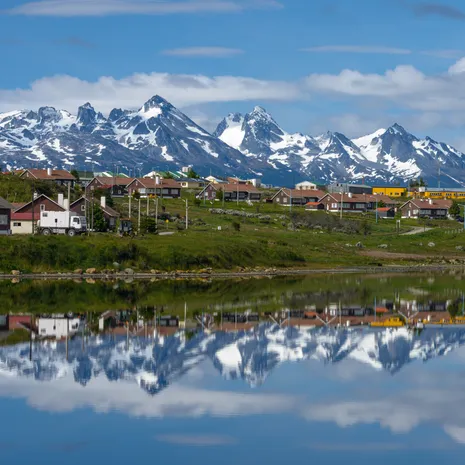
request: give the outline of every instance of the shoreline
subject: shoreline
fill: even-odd
[[[189,272],[185,271],[163,272],[161,271],[156,273],[148,272],[140,272],[128,273],[124,272],[102,273],[76,273],[56,272],[42,273],[0,274],[0,280],[20,280],[24,279],[33,280],[106,280],[110,281],[131,279],[136,280],[204,279],[227,279],[238,278],[298,276],[324,274],[371,274],[394,273],[425,272],[437,272],[451,270],[465,270],[465,265],[441,265],[438,264],[434,265],[390,265],[374,267],[358,267],[307,269],[283,269],[225,272]]]

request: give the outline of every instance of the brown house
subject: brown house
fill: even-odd
[[[94,204],[99,204],[102,211],[105,219],[110,230],[114,230],[116,228],[117,220],[120,216],[120,215],[117,211],[106,205],[106,198],[101,196],[100,202],[96,199],[94,199]],[[87,216],[86,211],[87,209],[91,210],[89,206],[91,201],[90,199],[86,199],[86,197],[81,197],[70,205],[70,210],[81,216]]]
[[[271,199],[274,203],[279,204],[285,206],[304,206],[311,202],[318,202],[325,194],[325,192],[318,190],[313,190],[293,189],[281,188]]]
[[[341,201],[342,203],[342,210],[345,212],[361,213],[369,211],[374,211],[381,202],[388,207],[393,207],[397,204],[392,199],[384,195],[364,194],[356,194],[348,193],[344,194],[336,193],[329,193],[319,200],[324,204],[326,211],[333,212],[339,212],[341,209]]]
[[[72,187],[76,181],[75,177],[69,172],[65,170],[55,170],[51,168],[45,169],[27,169],[22,171],[19,175],[22,178],[28,178],[46,181],[52,181],[59,185],[66,185],[71,184]]]
[[[4,199],[0,197],[0,235],[11,235],[11,214],[13,209],[14,209],[13,205],[8,202]]]
[[[450,207],[452,206],[452,201],[448,199],[425,199],[412,199],[403,204],[400,208],[403,218],[420,218],[443,219],[447,219]]]
[[[261,200],[261,192],[251,184],[214,184],[210,183],[196,196],[200,199],[213,200],[217,198],[217,192],[221,192],[225,201],[248,201],[257,202]]]
[[[133,179],[131,183],[127,187],[128,193],[132,195],[133,193],[138,192],[143,197],[154,195],[164,198],[179,198],[181,195],[181,185],[176,181],[172,179],[167,179],[156,177],[155,179],[151,178],[139,178]]]
[[[33,223],[35,225],[40,218],[40,211],[65,211],[65,208],[50,198],[42,194],[31,201],[17,208],[11,215],[11,230],[12,234],[32,234],[33,230]]]
[[[134,178],[130,178],[118,176],[111,177],[99,176],[94,178],[86,185],[85,190],[89,197],[92,190],[99,190],[108,191],[112,197],[122,197],[128,194],[127,186],[134,180]]]

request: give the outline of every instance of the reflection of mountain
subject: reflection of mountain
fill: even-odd
[[[249,332],[200,334],[188,341],[181,332],[173,337],[160,337],[154,341],[142,338],[131,339],[128,351],[125,338],[100,337],[90,337],[83,352],[82,339],[75,339],[69,342],[67,362],[65,343],[48,342],[34,344],[33,361],[29,361],[29,344],[0,348],[0,375],[27,377],[37,381],[50,381],[72,374],[76,382],[85,385],[94,378],[104,376],[111,381],[136,381],[148,394],[155,394],[186,373],[193,367],[204,360],[210,359],[223,376],[229,379],[241,378],[254,387],[262,383],[270,372],[280,363],[312,359],[328,363],[341,363],[350,359],[367,364],[378,370],[384,370],[394,374],[407,364],[415,360],[426,360],[444,355],[465,343],[465,329],[428,329],[417,335],[405,328],[376,331],[365,329],[282,329],[275,326],[261,325]]]

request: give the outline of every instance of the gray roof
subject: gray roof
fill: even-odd
[[[13,210],[16,208],[6,200],[1,197],[0,198],[0,208],[4,209],[8,209]]]

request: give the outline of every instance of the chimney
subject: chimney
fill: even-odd
[[[66,211],[69,211],[69,199],[64,199],[63,205],[63,209],[64,207]]]
[[[158,185],[160,184],[160,176],[157,175],[155,178],[155,184]]]
[[[63,207],[64,205],[64,195],[63,193],[59,193],[58,196],[58,204]]]
[[[104,196],[102,196],[100,200],[100,204],[102,209],[105,209],[106,207],[106,197]]]
[[[47,168],[47,176],[50,176],[48,177],[52,176],[52,168]]]
[[[433,205],[433,199],[430,198],[429,200],[429,204],[432,205]]]

